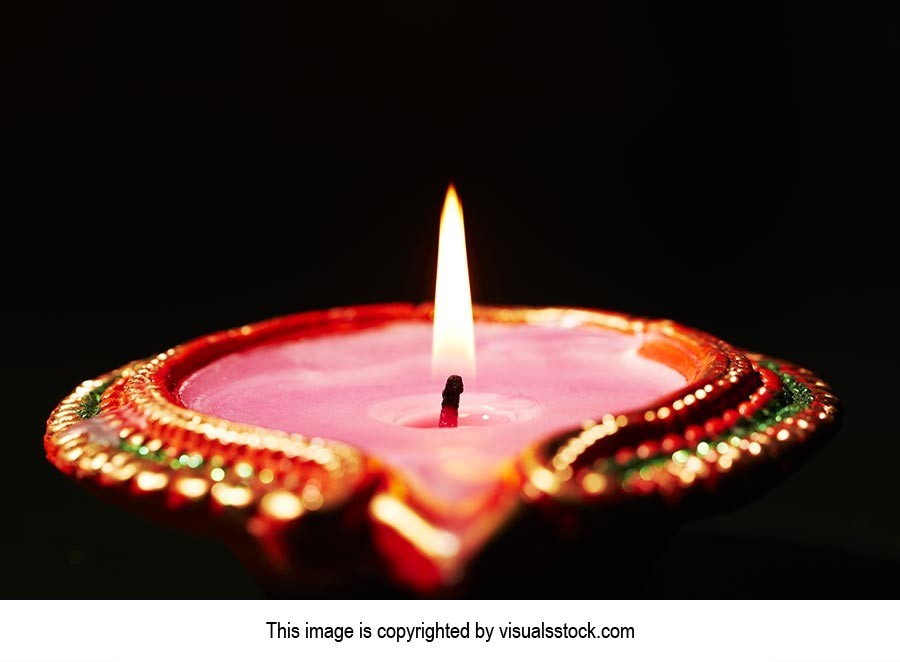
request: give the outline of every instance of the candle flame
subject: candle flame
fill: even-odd
[[[432,356],[432,377],[444,379],[451,374],[458,374],[467,379],[475,376],[475,356],[474,327],[462,207],[452,183],[448,188],[441,216],[435,297]]]

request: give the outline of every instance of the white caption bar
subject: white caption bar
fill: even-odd
[[[171,660],[264,660],[268,662],[311,660],[467,661],[472,660],[644,660],[828,662],[900,661],[900,602],[752,601],[711,602],[611,601],[83,601],[8,601],[0,603],[0,660],[57,662]]]

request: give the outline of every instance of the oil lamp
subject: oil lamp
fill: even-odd
[[[718,506],[735,494],[759,491],[836,426],[838,404],[826,385],[804,368],[737,349],[717,338],[674,322],[585,309],[473,307],[470,293],[462,208],[451,186],[442,213],[434,305],[384,304],[303,313],[213,333],[83,383],[52,412],[44,441],[49,459],[59,468],[105,496],[163,520],[225,538],[266,583],[299,592],[370,586],[428,594],[476,593],[486,584],[511,586],[526,568],[562,562],[561,550],[597,558],[653,546],[634,529],[665,531],[688,514]]]

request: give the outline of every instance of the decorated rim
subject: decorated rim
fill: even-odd
[[[309,561],[296,551],[304,541],[362,546],[376,558],[376,570],[413,589],[429,592],[459,582],[473,559],[514,520],[544,503],[582,513],[636,500],[675,508],[689,495],[702,495],[708,502],[735,477],[763,465],[782,465],[814,436],[833,428],[839,414],[837,401],[826,384],[803,368],[740,351],[709,335],[666,320],[646,320],[613,313],[576,309],[476,308],[476,319],[500,323],[601,327],[642,334],[641,354],[679,370],[687,386],[638,410],[599,413],[595,420],[573,422],[572,429],[532,444],[499,476],[495,491],[476,511],[459,514],[421,501],[394,471],[353,448],[352,440],[326,440],[227,421],[182,407],[175,390],[186,376],[223,355],[264,342],[356,330],[400,320],[431,318],[431,305],[387,304],[298,314],[208,335],[82,384],[52,412],[44,441],[49,458],[60,470],[99,489],[100,493],[162,518],[225,536],[252,540],[271,571],[303,576]],[[333,559],[337,574],[348,560]]]

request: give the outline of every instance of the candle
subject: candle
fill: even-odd
[[[625,411],[655,400],[685,384],[684,377],[672,368],[640,355],[641,336],[607,329],[479,322],[474,326],[478,350],[477,377],[466,379],[459,412],[460,426],[454,429],[438,428],[443,381],[431,377],[431,325],[425,321],[397,321],[361,331],[280,342],[224,357],[193,373],[182,385],[179,395],[187,407],[228,420],[347,442],[404,473],[412,485],[447,503],[473,495],[495,480],[504,461],[514,457],[525,447],[580,422],[613,411]]]
[[[452,509],[454,503],[467,503],[495,485],[505,464],[527,446],[584,420],[609,412],[631,410],[686,385],[684,377],[672,367],[640,355],[641,334],[607,328],[575,326],[578,317],[533,324],[474,323],[467,266],[462,209],[452,186],[447,194],[441,221],[433,328],[427,320],[395,322],[362,330],[279,342],[228,355],[198,370],[180,385],[179,396],[188,408],[232,421],[347,442],[396,469],[422,497]],[[439,428],[440,393],[450,374],[460,374],[465,385],[459,410],[459,428]]]

